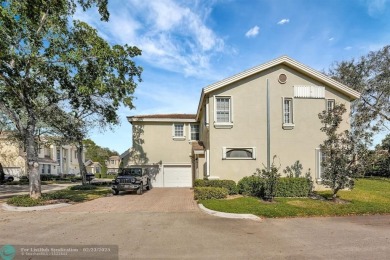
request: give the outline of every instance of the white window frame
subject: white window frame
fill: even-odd
[[[321,164],[322,164],[323,156],[321,148],[317,148],[315,149],[316,163],[316,181],[317,183],[321,183],[322,179],[323,168]]]
[[[335,107],[335,99],[326,99],[326,111],[328,111],[328,112]],[[329,104],[332,104],[330,107]]]
[[[256,160],[256,147],[222,147],[222,159],[225,160]],[[251,158],[239,157],[227,157],[226,155],[229,150],[233,150],[231,149],[246,150],[252,150],[252,156]]]
[[[214,127],[217,128],[232,128],[233,126],[233,97],[231,96],[214,96]],[[217,99],[224,99],[222,98],[229,99],[229,118],[228,122],[217,122]]]
[[[294,114],[294,98],[290,97],[282,97],[282,125],[283,129],[288,130],[290,130],[294,128],[295,127]],[[285,101],[288,100],[291,102],[291,105],[289,118],[291,122],[285,122],[285,110],[286,108]]]
[[[192,141],[196,141],[200,139],[200,128],[199,124],[190,124],[189,127],[189,140]],[[198,139],[192,139],[192,133],[193,135],[192,128],[194,126],[198,126],[198,130],[197,135],[198,133]],[[195,132],[194,132],[195,134],[197,133]]]
[[[186,125],[183,123],[173,123],[172,126],[172,138],[175,140],[185,140],[186,136],[185,135],[185,131]],[[178,125],[182,125],[183,127],[183,135],[181,136],[176,136],[176,126]]]

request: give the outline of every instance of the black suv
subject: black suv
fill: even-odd
[[[149,174],[147,168],[133,167],[130,168],[125,168],[120,170],[116,179],[112,181],[112,191],[114,195],[118,195],[119,191],[137,191],[137,194],[140,195],[143,193],[144,189],[151,190],[152,186]]]

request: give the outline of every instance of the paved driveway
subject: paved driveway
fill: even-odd
[[[54,209],[52,211],[63,212],[141,212],[193,212],[199,210],[197,205],[193,198],[193,191],[188,188],[154,188],[149,191],[145,191],[143,195],[138,195],[135,193],[121,192],[120,195],[101,198],[87,202],[78,204],[62,208]]]

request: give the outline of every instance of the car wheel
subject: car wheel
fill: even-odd
[[[8,177],[7,181],[10,182],[14,181],[14,178],[12,177]]]
[[[143,193],[143,188],[144,190],[143,185],[143,183],[141,183],[139,189],[137,190],[137,194],[140,195],[144,194]]]
[[[118,195],[119,194],[119,190],[115,189],[113,189],[112,192],[113,195]]]
[[[148,179],[147,182],[147,190],[151,190],[152,189],[152,185],[150,179]]]

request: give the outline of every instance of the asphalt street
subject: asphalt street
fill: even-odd
[[[98,199],[93,201],[100,208],[85,204],[86,209],[82,210],[83,203],[59,209],[25,212],[15,212],[0,210],[0,245],[84,245],[118,245],[120,259],[151,259],[155,258],[174,259],[190,258],[195,259],[360,259],[390,259],[390,215],[338,217],[297,218],[285,219],[264,219],[260,221],[218,218],[201,212],[198,208],[187,205],[186,210],[169,212],[166,205],[161,211],[155,206],[138,210],[128,206],[142,199],[153,204],[152,195],[161,196],[160,192],[151,191],[141,196],[127,194]],[[163,204],[170,200],[179,201],[182,196],[188,205],[187,196],[191,196],[193,191],[183,192],[188,195],[174,197],[175,191],[170,191],[168,199],[157,201]],[[122,199],[115,209],[105,206]],[[127,204],[122,201],[128,200]]]

